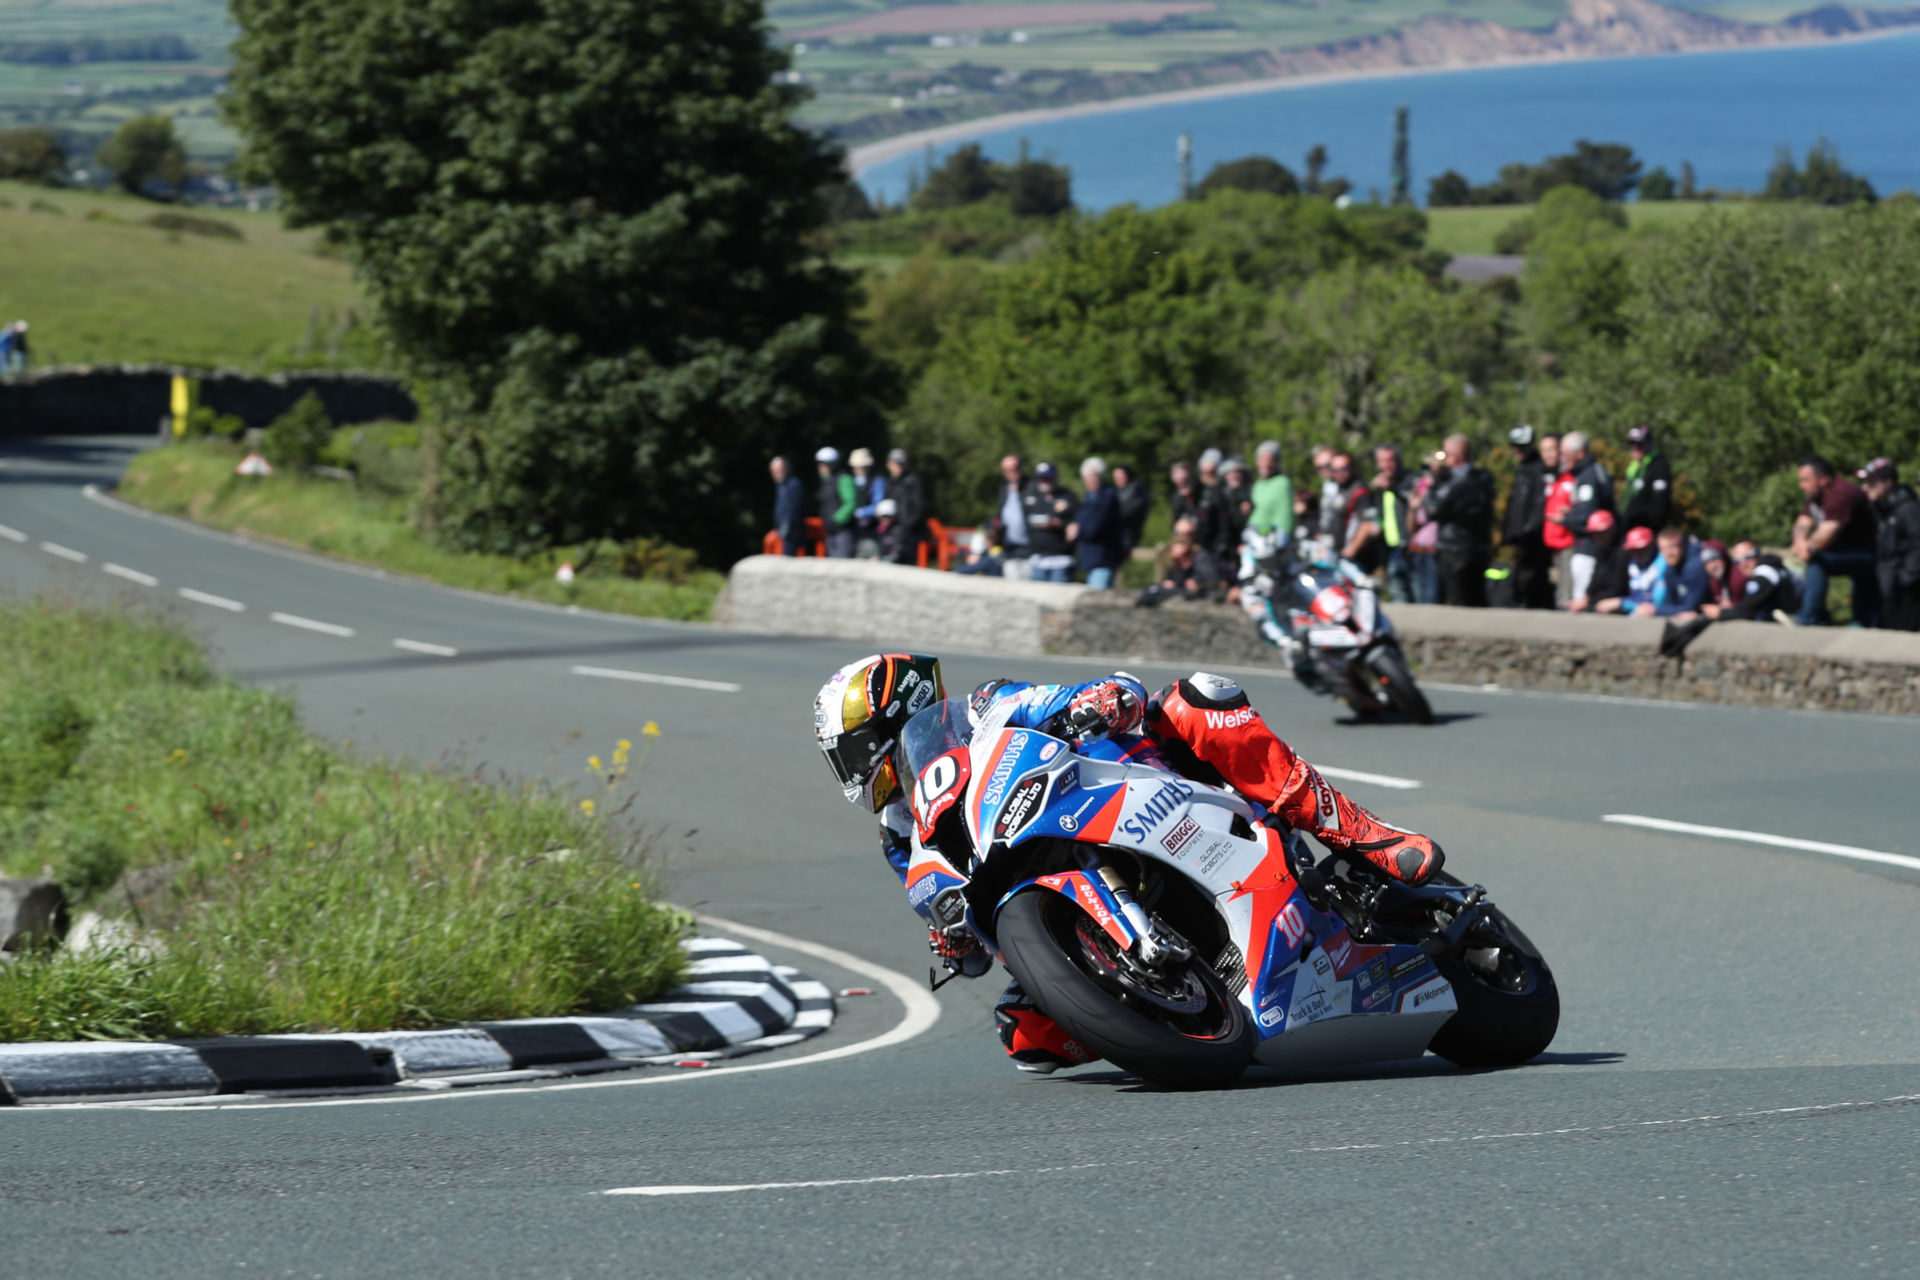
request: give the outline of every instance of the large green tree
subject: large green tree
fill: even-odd
[[[156,183],[175,190],[187,179],[187,162],[185,152],[170,116],[154,114],[131,118],[122,124],[97,153],[98,161],[112,171],[116,183],[130,194],[146,194]]]
[[[762,490],[766,454],[873,432],[873,368],[850,328],[851,280],[812,256],[807,241],[826,218],[819,192],[842,177],[836,149],[791,120],[800,97],[755,0],[233,0],[240,32],[227,110],[245,138],[244,167],[276,184],[295,225],[326,225],[354,254],[387,332],[440,411],[436,467],[425,505],[428,522],[454,543],[514,553],[594,536],[663,535],[718,558],[748,547],[765,514],[741,496]]]

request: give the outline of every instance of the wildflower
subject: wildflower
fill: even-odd
[[[580,807],[584,814],[589,817],[593,817],[596,809],[595,802],[590,799],[580,801]]]
[[[589,756],[588,762],[589,770],[596,773],[602,770],[602,763],[600,759],[597,755]]]
[[[642,887],[639,882],[631,882],[630,887],[637,890]]]
[[[661,731],[656,722],[648,721],[643,726],[640,732],[645,737],[657,737],[661,736]]]
[[[633,745],[630,740],[622,738],[616,744],[617,751],[622,754],[629,753]]]

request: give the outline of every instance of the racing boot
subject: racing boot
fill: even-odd
[[[1425,884],[1443,866],[1444,854],[1429,838],[1384,823],[1332,787],[1268,727],[1237,684],[1227,678],[1197,672],[1161,692],[1149,706],[1147,727],[1172,760],[1180,761],[1179,746],[1217,774],[1228,785],[1338,851],[1356,853],[1387,876],[1415,885]]]
[[[1052,1020],[1041,1013],[1016,982],[1010,984],[997,1003],[994,1012],[994,1020],[1003,1045],[1019,1070],[1036,1074],[1049,1074],[1060,1068],[1083,1065],[1095,1059]]]

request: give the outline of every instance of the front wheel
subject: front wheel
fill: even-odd
[[[1038,1007],[1089,1050],[1153,1084],[1179,1089],[1222,1088],[1240,1078],[1251,1059],[1256,1034],[1244,1008],[1199,956],[1173,966],[1151,983],[1127,972],[1115,943],[1086,913],[1057,893],[1035,889],[1018,894],[1001,909],[995,929],[1005,964]]]
[[[1428,701],[1417,685],[1406,662],[1404,654],[1397,648],[1388,647],[1375,651],[1370,664],[1374,673],[1385,689],[1389,702],[1414,724],[1427,725],[1432,723],[1433,713]]]

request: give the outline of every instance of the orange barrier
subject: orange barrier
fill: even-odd
[[[956,556],[961,555],[974,530],[970,528],[951,528],[930,517],[927,521],[929,537],[918,544],[916,550],[916,564],[922,568],[928,568],[930,559],[939,571],[949,571]],[[806,517],[805,522],[805,540],[801,554],[822,557],[826,554],[823,522],[817,517]],[[764,554],[777,556],[783,553],[778,531],[770,531],[763,537],[762,550]]]
[[[804,556],[824,557],[826,553],[823,523],[819,517],[805,517],[804,523],[803,545],[800,554]],[[783,552],[781,539],[777,531],[769,531],[763,539],[762,550],[764,554],[778,556]]]

